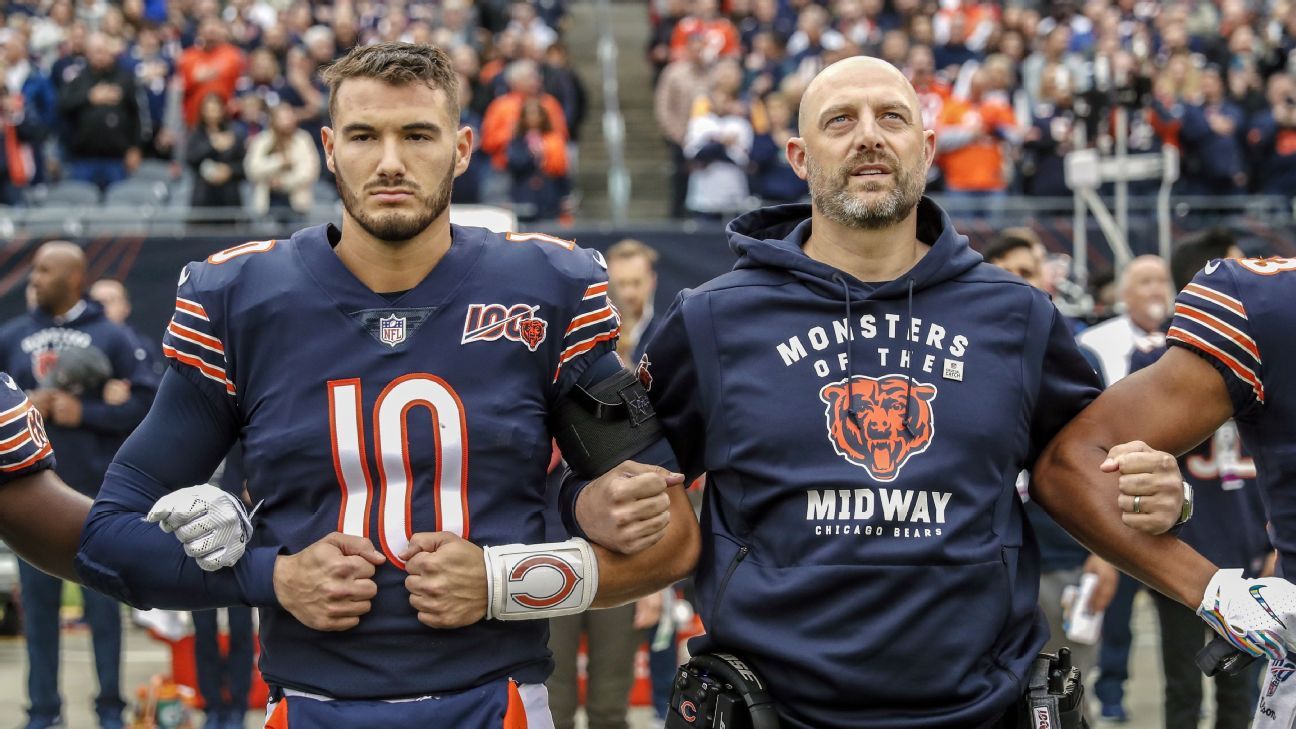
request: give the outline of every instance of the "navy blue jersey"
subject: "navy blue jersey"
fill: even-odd
[[[1258,576],[1271,549],[1266,524],[1264,505],[1256,479],[1256,464],[1241,439],[1236,422],[1230,420],[1209,438],[1179,457],[1179,465],[1183,478],[1192,485],[1194,497],[1194,517],[1178,531],[1178,537],[1221,568],[1243,568],[1249,576]],[[1157,332],[1137,341],[1131,357],[1130,372],[1149,366],[1163,355],[1168,346],[1164,334]]]
[[[1296,391],[1296,352],[1291,337],[1296,328],[1296,259],[1212,260],[1177,297],[1173,321],[1167,336],[1170,345],[1183,347],[1203,357],[1221,373],[1227,386],[1239,431],[1255,461],[1261,492],[1266,498],[1270,527],[1283,564],[1290,567],[1296,557],[1296,495],[1288,485],[1296,478],[1296,400],[1287,393]]]
[[[1013,707],[1022,693],[1024,674],[1048,636],[1037,606],[1039,559],[1014,483],[1058,430],[1099,392],[1096,375],[1078,352],[1066,323],[1043,293],[980,259],[936,205],[925,198],[918,208],[919,238],[932,246],[914,268],[895,281],[870,285],[810,258],[801,250],[810,232],[810,206],[794,205],[756,211],[730,223],[730,243],[741,256],[735,270],[677,298],[648,347],[643,376],[673,450],[688,477],[707,472],[702,551],[696,581],[700,614],[708,632],[693,648],[734,650],[765,678],[787,727],[982,727]]]
[[[370,537],[389,558],[377,571],[378,595],[356,629],[325,635],[309,630],[273,603],[262,611],[262,672],[269,683],[339,698],[401,698],[461,690],[494,678],[511,677],[523,683],[542,683],[551,669],[546,621],[485,621],[454,631],[421,626],[411,605],[399,556],[413,533],[447,530],[481,545],[544,542],[545,472],[551,456],[549,417],[554,403],[590,364],[614,351],[620,320],[607,299],[606,272],[598,255],[545,235],[497,235],[482,229],[452,226],[452,246],[419,286],[396,296],[373,293],[346,268],[333,250],[341,234],[336,228],[321,226],[300,231],[290,239],[244,244],[188,265],[181,277],[174,314],[162,344],[174,370],[190,379],[227,423],[225,441],[241,438],[247,487],[253,503],[264,500],[257,517],[257,538],[294,554],[333,531]]]
[[[44,428],[42,417],[30,403],[24,392],[7,373],[0,372],[0,487],[12,480],[46,469],[53,468],[55,464],[54,454]]]

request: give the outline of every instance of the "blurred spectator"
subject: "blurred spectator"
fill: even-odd
[[[244,179],[244,162],[246,138],[232,125],[221,97],[214,92],[203,99],[200,109],[200,122],[187,141],[186,160],[195,177],[191,206],[197,208],[241,208],[242,202],[239,183]]]
[[[671,216],[678,219],[684,216],[688,181],[688,165],[683,150],[694,100],[706,93],[709,64],[705,56],[705,37],[700,33],[693,33],[687,40],[683,56],[669,64],[662,73],[655,92],[654,113],[658,126],[664,135],[671,152],[673,167],[672,177]]]
[[[23,96],[9,92],[8,87],[0,87],[0,136],[4,137],[0,148],[0,205],[11,206],[21,205],[24,201],[23,192],[32,181],[35,173],[35,164],[32,144],[38,141],[42,132],[36,119],[25,114]]]
[[[120,60],[121,65],[133,75],[140,99],[141,117],[141,132],[140,137],[143,156],[160,159],[171,159],[174,153],[175,141],[172,131],[166,127],[166,116],[170,99],[171,83],[175,70],[175,62],[163,49],[161,38],[156,30],[151,28],[142,28],[137,34],[134,43]]]
[[[132,309],[128,290],[121,281],[111,278],[101,278],[93,283],[89,290],[89,297],[103,307],[105,317],[123,328],[133,346],[135,358],[146,365],[147,369],[152,372],[156,379],[160,379],[165,366],[160,357],[161,350],[158,342],[149,340],[141,335],[129,322]]]
[[[768,123],[768,130],[754,135],[750,155],[753,172],[753,192],[762,199],[762,205],[782,204],[801,201],[809,195],[806,181],[797,176],[787,159],[786,148],[789,138],[797,136],[796,111],[793,104],[778,91],[767,96],[764,102]]]
[[[947,195],[952,198],[984,198],[990,200],[990,210],[980,206],[976,211],[994,213],[995,201],[1004,195],[1008,181],[1005,176],[1005,146],[1019,140],[1014,112],[1004,101],[987,95],[988,73],[982,68],[973,72],[966,98],[953,97],[945,103],[942,111],[937,138],[939,156],[937,160],[944,176]]]
[[[473,149],[470,163],[466,171],[453,181],[451,204],[479,204],[482,200],[482,187],[485,176],[490,167],[490,161],[481,152],[481,116],[474,110],[473,97],[474,93],[472,83],[461,72],[458,76],[459,85],[460,127],[469,127],[473,133]]]
[[[743,87],[750,90],[754,96],[763,96],[779,86],[788,70],[784,45],[781,39],[772,32],[762,32],[752,38],[752,48],[743,61],[744,73]]]
[[[617,344],[618,355],[634,368],[644,353],[647,343],[655,331],[655,312],[654,301],[657,283],[655,265],[659,258],[658,251],[636,239],[624,239],[609,247],[606,253],[610,295],[621,316],[623,334]]]
[[[59,106],[67,128],[67,152],[69,173],[73,179],[94,183],[102,190],[124,179],[138,166],[141,156],[141,112],[132,75],[117,65],[109,38],[100,33],[94,33],[87,39],[86,50],[88,65],[62,89]]]
[[[779,14],[779,0],[754,0],[753,13],[742,21],[738,27],[742,48],[752,50],[754,38],[759,34],[769,34],[784,45],[796,30],[796,25],[793,19]]]
[[[554,29],[548,26],[537,14],[535,7],[529,2],[514,2],[510,10],[511,20],[506,29],[517,34],[520,40],[531,43],[538,49],[542,51],[558,40],[558,36]]]
[[[562,105],[552,96],[542,91],[542,81],[538,65],[528,59],[514,62],[505,72],[510,92],[496,98],[487,108],[482,122],[482,150],[492,157],[494,166],[498,169],[506,169],[508,148],[517,131],[522,109],[526,101],[535,99],[543,106],[554,132],[566,142],[569,136]]]
[[[655,22],[652,28],[647,51],[647,58],[653,69],[653,81],[654,87],[658,84],[662,71],[672,59],[671,44],[675,28],[685,16],[686,0],[666,0],[666,10]],[[757,0],[757,8],[763,1],[776,9],[777,0]],[[749,48],[749,44],[744,41],[743,48]]]
[[[937,75],[934,56],[930,48],[924,45],[914,45],[909,48],[904,71],[914,87],[918,97],[922,115],[922,122],[925,129],[935,129],[940,122],[941,113],[945,104],[953,93],[949,84]]]
[[[547,47],[544,53],[544,63],[542,69],[543,87],[546,92],[557,100],[563,109],[565,124],[572,142],[579,142],[579,131],[587,112],[587,94],[581,79],[570,66],[570,61],[567,46],[561,42],[554,42]]]
[[[31,62],[27,47],[27,35],[20,31],[12,30],[7,32],[3,45],[3,62],[0,67],[3,71],[4,86],[14,98],[9,105],[21,109],[22,119],[29,124],[28,135],[20,141],[29,148],[23,151],[24,163],[32,165],[26,175],[27,184],[45,182],[47,177],[43,156],[39,148],[46,138],[48,131],[58,124],[58,100],[52,84],[39,67]],[[26,156],[30,156],[30,162],[26,161]],[[14,179],[11,173],[10,182]]]
[[[827,51],[838,50],[846,44],[846,40],[842,34],[831,27],[828,12],[820,5],[809,4],[799,13],[796,32],[788,39],[786,50],[790,64],[800,67],[806,59],[820,57]]]
[[[1071,30],[1069,26],[1059,24],[1048,33],[1039,49],[1029,55],[1022,63],[1021,72],[1022,85],[1033,104],[1039,103],[1041,82],[1045,68],[1052,66],[1062,66],[1068,69],[1072,84],[1072,88],[1076,91],[1076,83],[1085,72],[1083,59],[1070,51]]]
[[[1262,111],[1251,120],[1246,139],[1257,173],[1253,188],[1256,192],[1291,197],[1296,194],[1296,87],[1290,75],[1284,72],[1279,72],[1270,77],[1267,88],[1267,97],[1270,108]]]
[[[440,29],[449,34],[451,41],[447,50],[452,52],[461,46],[467,47],[475,52],[480,50],[481,42],[474,20],[472,4],[464,0],[445,0],[441,5]]]
[[[738,96],[742,73],[736,62],[726,61],[719,64],[711,73],[711,92],[699,106],[702,110],[690,119],[684,139],[683,150],[685,158],[691,161],[686,206],[692,212],[704,218],[720,220],[727,214],[744,209],[747,203],[748,185],[746,170],[753,132],[747,109]]]
[[[61,92],[62,88],[78,74],[86,62],[85,53],[85,45],[88,33],[84,24],[76,21],[68,28],[63,40],[58,46],[57,57],[51,64],[49,78],[56,92]]]
[[[947,24],[943,31],[938,30],[938,38],[943,36],[946,40],[933,48],[938,68],[947,68],[957,66],[980,59],[982,55],[968,46],[968,18],[964,13],[956,12],[946,16],[936,16],[940,18],[945,18]]]
[[[285,103],[300,107],[306,105],[301,95],[289,84],[282,73],[280,64],[274,53],[268,48],[262,47],[254,50],[249,57],[247,74],[240,77],[236,85],[236,91],[239,97],[253,95],[259,98],[266,109]]]
[[[1076,118],[1072,104],[1071,81],[1068,69],[1060,64],[1045,68],[1039,91],[1039,103],[1035,106],[1032,126],[1026,133],[1023,145],[1024,150],[1023,171],[1025,194],[1036,196],[1071,196],[1071,191],[1066,185],[1064,175],[1064,161],[1066,154],[1072,151]]]
[[[898,68],[904,68],[912,46],[907,35],[903,31],[894,30],[885,32],[878,51],[879,57]]]
[[[286,104],[281,104],[270,110],[271,127],[249,140],[244,161],[244,171],[248,180],[253,184],[251,209],[261,216],[271,211],[276,219],[283,221],[299,219],[309,213],[313,205],[314,184],[320,177],[320,164],[315,145],[309,134],[299,128],[295,109]]]
[[[206,17],[199,23],[197,43],[183,52],[178,61],[178,72],[181,81],[184,119],[187,127],[194,128],[199,122],[199,108],[209,94],[215,94],[222,103],[229,103],[234,95],[238,80],[244,71],[245,61],[243,52],[229,42],[226,28],[218,17]]]
[[[1199,102],[1185,106],[1182,128],[1179,135],[1183,150],[1184,192],[1201,195],[1238,194],[1245,192],[1247,181],[1242,144],[1242,136],[1245,120],[1242,110],[1226,98],[1223,80],[1219,69],[1213,67],[1205,70],[1201,76],[1201,97]]]
[[[561,209],[561,202],[568,189],[567,182],[568,163],[565,138],[557,132],[551,114],[539,99],[531,98],[523,103],[517,127],[507,149],[507,167],[511,181],[510,198],[519,220],[527,222],[556,219]]]
[[[692,0],[692,12],[677,23],[671,37],[671,52],[673,59],[683,55],[689,36],[695,33],[701,33],[704,40],[703,57],[709,61],[722,57],[737,57],[741,51],[737,30],[731,21],[719,14],[717,0]]]

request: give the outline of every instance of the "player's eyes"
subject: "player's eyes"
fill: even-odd
[[[406,137],[411,141],[415,141],[419,142],[430,141],[430,136],[423,134],[411,134]]]
[[[883,119],[890,119],[904,121],[905,119],[902,115],[896,112],[888,112],[883,115]]]
[[[369,141],[373,139],[373,136],[368,134],[356,134],[351,137],[351,141],[356,142]]]

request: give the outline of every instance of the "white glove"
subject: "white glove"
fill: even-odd
[[[1256,657],[1266,656],[1273,661],[1281,660],[1296,643],[1296,634],[1292,630],[1296,625],[1296,585],[1279,578],[1248,579],[1242,577],[1243,569],[1218,570],[1208,585],[1197,613],[1206,623],[1238,649]]]
[[[251,521],[240,499],[216,486],[205,484],[177,490],[159,499],[146,517],[146,521],[159,524],[163,531],[174,534],[184,546],[185,553],[196,560],[204,571],[213,571],[234,565],[243,554],[252,532]]]

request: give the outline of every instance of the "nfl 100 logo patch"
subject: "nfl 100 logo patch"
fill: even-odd
[[[461,344],[483,341],[493,341],[501,339],[522,343],[532,352],[546,339],[548,322],[536,315],[539,309],[539,305],[517,304],[510,306],[498,304],[471,304],[467,312]]]

